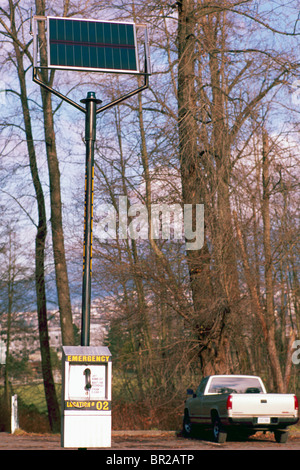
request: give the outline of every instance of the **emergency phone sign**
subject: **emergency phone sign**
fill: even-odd
[[[112,368],[111,353],[107,347],[71,346],[63,346],[62,369],[63,374],[62,405],[63,418],[62,437],[62,447],[110,447],[111,439],[111,376]]]
[[[109,355],[87,355],[77,354],[75,355],[68,355],[65,360],[68,362],[73,362],[78,363],[82,362],[87,363],[96,363],[107,362],[111,359]]]
[[[70,391],[69,395],[70,399],[77,399],[88,398],[91,400],[102,399],[106,397],[106,365],[98,366],[89,366],[85,365],[79,365],[70,368],[70,376],[69,374],[70,381],[73,385]],[[82,382],[84,382],[84,387],[82,387]]]

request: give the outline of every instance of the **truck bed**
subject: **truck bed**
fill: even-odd
[[[231,413],[232,416],[236,415],[243,416],[241,415],[270,416],[285,416],[294,415],[294,395],[290,394],[266,394],[232,394],[231,397],[232,406]]]

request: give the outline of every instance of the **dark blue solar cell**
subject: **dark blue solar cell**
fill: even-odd
[[[70,21],[65,21],[65,34],[64,39],[67,41],[72,41],[74,36],[73,30],[73,26],[74,22]]]
[[[87,68],[105,70],[114,70],[137,71],[136,52],[134,28],[133,24],[68,19],[64,18],[49,18],[49,54],[50,58],[49,65],[52,66],[81,69]]]
[[[107,69],[111,69],[114,68],[113,65],[113,49],[110,47],[105,47],[104,51],[105,53],[105,66],[103,66]]]
[[[61,40],[67,39],[65,37],[65,22],[64,20],[62,21],[57,21],[57,32],[56,39]]]
[[[77,47],[73,47],[74,53],[74,62],[73,66],[76,67],[80,67],[82,63],[82,55],[81,46],[75,46]]]
[[[72,45],[68,44],[65,46],[66,64],[68,66],[72,66],[72,65],[74,62],[74,47]]]
[[[97,47],[90,47],[89,49],[90,59],[90,63],[93,64],[93,67],[97,68],[98,61],[97,54]]]
[[[104,23],[104,29],[103,33],[104,43],[107,44],[112,44],[111,26],[109,23]]]
[[[121,57],[121,61],[123,65],[123,68],[126,70],[130,69],[129,62],[129,57],[128,50],[124,48],[122,49],[120,49]]]
[[[121,61],[120,48],[113,48],[112,52],[113,54],[113,65],[115,69],[121,69],[122,63],[121,65]]]
[[[96,27],[96,42],[100,44],[104,44],[104,24],[100,22],[96,22],[98,23],[95,23]]]
[[[128,70],[132,70],[136,68],[136,57],[135,50],[133,49],[127,49],[128,59]],[[125,65],[124,63],[124,68],[126,68]]]
[[[126,44],[134,46],[135,44],[134,29],[132,28],[126,28]]]
[[[72,21],[73,25],[73,36],[72,40],[75,41],[81,42],[81,22],[79,21]]]
[[[119,29],[119,24],[112,24],[111,27],[111,29],[112,43],[117,45],[120,44]]]
[[[126,25],[124,24],[120,24],[119,27],[119,44],[125,45],[126,43],[127,45]]]
[[[66,49],[65,44],[59,44],[58,47],[58,65],[62,65],[62,66],[66,64]]]
[[[58,64],[58,58],[57,49],[57,45],[55,44],[50,44],[50,50],[51,64]]]
[[[57,29],[56,27],[57,21],[55,20],[50,20],[49,25],[49,32],[50,38],[55,39],[57,38],[57,31],[56,33]]]
[[[89,42],[92,43],[97,43],[96,34],[96,23],[91,23],[89,29]]]
[[[77,40],[84,42],[89,42],[89,36],[88,32],[89,24],[87,22],[83,22],[82,20],[81,25],[81,37]],[[74,40],[76,41],[77,39],[75,36]]]
[[[101,68],[100,67],[101,65],[99,64],[103,64],[105,61],[105,55],[104,48],[102,47],[98,47],[97,50],[97,67]]]
[[[82,49],[82,67],[86,68],[90,67],[89,54],[89,49],[88,47],[83,45],[81,51]]]

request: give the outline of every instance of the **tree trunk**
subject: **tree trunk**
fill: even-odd
[[[37,201],[38,213],[38,222],[35,247],[35,280],[37,300],[37,309],[42,369],[44,383],[44,387],[50,425],[52,432],[59,432],[60,428],[60,412],[56,394],[54,381],[52,371],[50,353],[50,346],[48,330],[45,279],[45,269],[44,265],[45,253],[45,245],[47,233],[47,222],[44,197],[42,186],[39,177],[36,159],[29,107],[28,106],[26,84],[24,67],[22,54],[16,42],[14,42],[15,51],[17,62],[18,75],[21,93],[21,101],[24,120],[26,139],[29,158],[29,164]],[[12,25],[13,33],[16,34],[14,21]]]
[[[179,152],[182,187],[182,196],[184,204],[198,204],[202,202],[201,198],[202,194],[200,193],[201,187],[198,175],[198,163],[199,155],[197,141],[197,137],[198,130],[194,116],[196,103],[194,84],[195,77],[194,64],[194,52],[195,44],[194,29],[195,25],[192,20],[193,12],[193,2],[189,0],[183,0],[178,7],[179,16],[178,29],[178,57],[179,61],[178,68],[178,121],[179,143]],[[204,312],[211,292],[210,283],[210,278],[208,274],[209,260],[209,256],[208,251],[204,250],[188,250],[186,254],[189,268],[190,282],[195,312],[200,327],[206,320]]]
[[[59,164],[57,156],[51,96],[51,93],[43,88],[41,88],[41,92],[43,107],[45,141],[49,173],[51,212],[51,216],[52,238],[58,300],[61,323],[62,345],[70,345],[74,344],[74,335],[69,287],[66,258],[65,253],[63,228],[62,217],[62,208]],[[44,22],[39,22],[39,36],[40,44],[41,64],[47,64],[46,39]],[[43,0],[36,0],[36,14],[40,16],[45,16],[45,6]],[[41,74],[43,82],[49,84],[48,73],[47,69],[42,69]]]
[[[270,192],[271,190],[269,169],[270,161],[270,153],[268,137],[266,132],[263,132],[263,146],[262,169],[262,178],[263,190],[262,207],[263,229],[264,261],[265,289],[266,297],[266,302],[265,313],[268,332],[267,340],[269,349],[272,350],[273,360],[271,364],[274,380],[276,387],[279,392],[284,392],[285,388],[279,360],[276,348],[276,334],[273,297],[273,278],[272,280],[273,262],[271,248],[271,233],[270,210]]]
[[[211,231],[213,248],[219,269],[212,274],[211,267],[211,254],[206,243],[200,250],[187,250],[186,254],[187,258],[194,309],[194,328],[199,341],[199,355],[204,375],[216,372],[228,372],[227,354],[229,350],[225,327],[230,310],[230,303],[236,301],[237,281],[232,245],[233,241],[230,217],[228,182],[228,145],[224,151],[224,126],[222,126],[223,110],[220,100],[222,93],[221,88],[215,93],[219,72],[215,58],[210,55],[210,66],[213,92],[212,114],[214,112],[213,123],[212,143],[208,145],[208,137],[205,123],[199,126],[196,117],[199,113],[195,87],[195,60],[196,38],[195,2],[191,0],[182,0],[178,6],[178,116],[179,152],[181,171],[183,203],[195,205],[205,203],[205,219],[217,222]],[[214,207],[210,196],[207,192],[207,183],[202,172],[206,166],[210,172],[207,176],[210,180],[208,184],[215,185],[218,180],[218,207]],[[209,162],[213,158],[217,165],[210,166]],[[199,151],[199,147],[205,150]]]

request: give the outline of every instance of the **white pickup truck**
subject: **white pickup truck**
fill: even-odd
[[[288,437],[287,427],[298,422],[298,401],[296,395],[286,394],[267,393],[263,383],[260,377],[245,375],[216,375],[203,378],[196,392],[190,389],[186,392],[191,396],[186,399],[183,420],[183,432],[185,436],[190,436],[195,425],[199,425],[212,428],[214,441],[221,443],[226,441],[228,432],[238,431],[239,436],[248,437],[258,431],[274,431],[276,442],[285,443]]]

